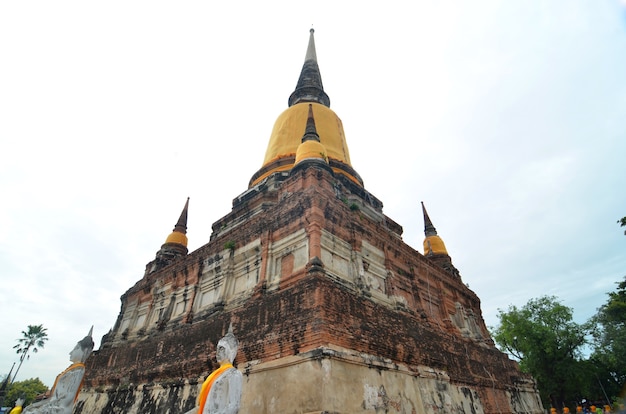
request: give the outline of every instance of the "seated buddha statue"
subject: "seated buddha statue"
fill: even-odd
[[[203,383],[198,399],[198,406],[186,414],[237,414],[239,410],[243,381],[241,372],[236,369],[232,364],[236,356],[238,349],[238,341],[232,332],[232,326],[226,335],[218,341],[216,353],[216,359],[220,366],[219,368],[211,373]]]
[[[17,398],[15,403],[15,407],[8,413],[11,414],[21,414],[23,410],[23,406],[24,400],[23,398]]]
[[[27,406],[22,412],[24,414],[71,414],[76,400],[80,391],[85,371],[85,365],[84,363],[92,352],[94,347],[92,336],[93,326],[86,337],[79,341],[69,354],[72,364],[65,370],[57,376],[48,398]]]

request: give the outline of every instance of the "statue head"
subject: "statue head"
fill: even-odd
[[[232,331],[232,325],[231,325],[227,334],[222,338],[218,341],[216,355],[217,362],[221,364],[220,365],[227,362],[232,363],[236,356],[238,349],[239,344],[237,339]]]
[[[80,340],[73,349],[70,353],[70,360],[75,363],[79,362],[84,363],[91,354],[93,350],[95,344],[92,338],[93,326],[92,326],[87,336]]]
[[[19,397],[16,399],[15,406],[18,407],[22,407],[25,400],[23,399],[25,398]]]

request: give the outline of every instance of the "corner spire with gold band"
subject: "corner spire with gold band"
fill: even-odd
[[[184,254],[187,254],[188,239],[186,235],[189,200],[189,197],[188,197],[185,204],[180,216],[171,234],[167,238],[164,246],[169,244],[184,247]]]
[[[443,241],[438,235],[436,230],[430,219],[426,210],[423,202],[421,202],[424,220],[424,227],[425,239],[423,244],[424,248],[424,255],[428,257],[434,255],[448,255],[445,245]]]
[[[187,222],[189,202],[189,197],[188,197],[178,220],[173,230],[166,239],[165,243],[161,247],[157,252],[155,259],[146,265],[146,273],[151,273],[160,269],[173,262],[176,258],[188,255],[188,239],[186,235],[187,227]]]
[[[455,276],[461,278],[458,269],[454,266],[443,241],[438,235],[436,230],[426,210],[423,202],[421,203],[424,220],[424,229],[425,237],[423,245],[424,247],[424,255],[436,263],[447,272]]]
[[[321,142],[316,127],[313,111],[312,104],[309,104],[307,123],[304,134],[296,152],[294,168],[303,162],[307,161],[320,162],[328,165],[328,160],[325,147]]]
[[[295,165],[298,148],[302,142],[302,127],[306,125],[309,117],[309,106],[315,114],[315,123],[320,142],[325,149],[325,154],[329,165],[335,174],[341,174],[359,186],[363,186],[363,181],[357,172],[352,168],[349,153],[341,120],[330,108],[330,99],[324,91],[317,59],[314,38],[314,30],[311,29],[304,63],[295,89],[288,99],[288,108],[279,116],[274,125],[266,152],[262,167],[254,174],[248,186],[253,187],[274,173],[290,171]]]

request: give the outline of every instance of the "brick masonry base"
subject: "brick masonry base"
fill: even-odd
[[[296,413],[322,414],[393,413],[404,413],[408,414],[429,412],[486,414],[491,413],[520,413],[535,414],[544,413],[532,383],[518,385],[513,394],[510,390],[453,384],[446,372],[422,366],[415,371],[374,356],[337,348],[322,347],[299,355],[282,358],[266,363],[249,362],[239,369],[244,373],[244,385],[240,412],[253,414]],[[201,384],[185,382],[163,386],[141,387],[111,392],[97,392],[92,389],[82,391],[77,405],[77,412],[126,413],[161,413],[174,414],[183,413],[193,407]],[[490,406],[495,405],[492,410],[487,410],[483,400],[491,400]]]

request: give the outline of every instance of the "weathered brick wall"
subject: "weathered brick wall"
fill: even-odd
[[[214,357],[215,345],[231,323],[241,342],[237,362],[260,360],[266,361],[299,353],[319,346],[331,344],[380,356],[411,366],[425,365],[446,370],[455,381],[470,383],[488,382],[491,386],[494,377],[501,384],[511,383],[512,377],[520,375],[511,361],[494,348],[458,337],[429,324],[424,324],[413,313],[388,309],[337,284],[318,273],[313,273],[301,282],[286,289],[259,295],[249,300],[245,307],[217,312],[206,319],[192,324],[182,324],[173,329],[143,338],[120,347],[100,350],[89,359],[87,385],[93,386],[151,382],[199,377],[216,368]]]
[[[318,272],[313,272],[303,281],[287,289],[267,293],[250,300],[246,306],[228,311],[223,310],[204,320],[133,343],[122,349],[109,349],[100,351],[89,360],[87,369],[91,374],[86,386],[93,389],[117,389],[107,406],[129,406],[132,392],[138,384],[153,384],[166,389],[162,393],[174,393],[158,400],[160,405],[175,404],[177,385],[172,383],[199,380],[215,368],[215,344],[231,322],[240,339],[240,350],[235,364],[242,370],[251,361],[267,362],[299,354],[319,347],[330,346],[357,350],[364,354],[374,355],[394,363],[400,363],[420,377],[424,366],[445,372],[451,383],[470,387],[477,392],[487,412],[509,412],[502,409],[506,395],[527,378],[519,373],[515,365],[496,349],[458,338],[433,326],[423,324],[409,313],[397,311],[377,304],[367,298],[358,296]],[[142,407],[150,407],[150,401],[144,401]],[[140,398],[148,398],[145,389]],[[156,409],[150,412],[166,412]]]
[[[266,362],[299,354],[316,348],[332,345],[376,356],[407,367],[418,375],[420,365],[448,372],[451,383],[475,386],[486,407],[496,412],[503,394],[487,392],[496,389],[514,391],[517,383],[530,380],[519,372],[516,365],[494,347],[482,318],[479,299],[459,278],[401,241],[402,227],[382,214],[382,203],[359,187],[324,170],[306,168],[291,176],[282,176],[281,180],[234,200],[233,211],[216,223],[209,243],[187,256],[156,272],[147,275],[122,296],[122,313],[128,301],[151,302],[155,284],[168,286],[169,292],[182,288],[189,290],[190,302],[184,314],[126,339],[117,331],[119,324],[87,362],[86,386],[92,389],[126,389],[141,384],[168,385],[200,380],[215,368],[215,345],[231,324],[241,344],[236,363],[242,366],[253,361]],[[403,298],[400,304],[391,299],[382,302],[344,274],[341,279],[327,274],[311,253],[309,267],[282,275],[277,289],[267,290],[265,283],[267,264],[261,262],[259,283],[246,298],[232,303],[218,303],[194,315],[191,305],[203,262],[208,259],[226,261],[229,253],[223,249],[227,242],[234,242],[236,248],[260,239],[261,261],[267,260],[269,244],[303,229],[307,231],[310,252],[314,252],[322,229],[349,244],[355,252],[361,251],[364,241],[384,254],[386,296]],[[458,325],[461,318],[459,307],[472,312],[477,329],[470,337],[462,334]],[[348,200],[361,200],[358,209],[347,203]],[[286,260],[282,269],[289,269],[290,261]]]

